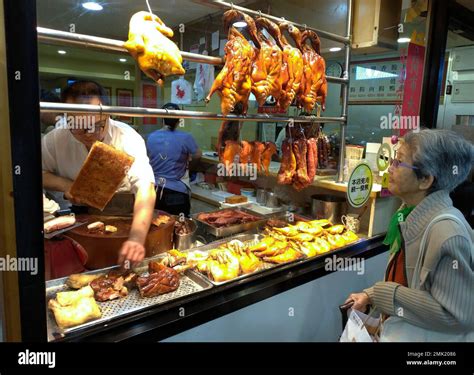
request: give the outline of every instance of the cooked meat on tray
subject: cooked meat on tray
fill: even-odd
[[[112,271],[105,275],[100,277],[92,281],[90,285],[94,292],[95,300],[102,302],[124,297],[128,295],[128,290],[127,285],[131,286],[135,280],[137,276],[135,273],[123,273],[119,271]]]
[[[48,306],[53,312],[58,327],[62,329],[68,328],[82,324],[91,320],[97,319],[102,316],[100,309],[93,297],[95,293],[89,285],[77,291],[58,292],[55,299],[48,300]]]
[[[104,274],[100,273],[102,274],[95,274],[91,275],[85,274],[71,274],[67,280],[66,283],[68,286],[74,289],[79,289],[84,287],[88,285],[94,280],[98,278],[103,276]]]
[[[260,220],[259,218],[255,216],[239,210],[227,209],[216,212],[208,213],[202,213],[197,216],[198,220],[203,221],[215,227],[224,227],[232,225],[236,225],[249,222]]]
[[[178,272],[157,262],[149,262],[149,276],[138,277],[136,281],[141,297],[152,297],[171,292],[179,288],[180,281],[180,277]]]

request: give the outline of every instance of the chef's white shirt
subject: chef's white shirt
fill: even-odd
[[[103,143],[110,145],[117,149],[126,153],[135,158],[134,162],[120,186],[117,192],[131,192],[136,194],[140,186],[147,186],[151,183],[155,184],[154,174],[148,159],[145,143],[143,139],[135,130],[125,123],[110,119]],[[57,128],[47,134],[42,139],[42,169],[61,177],[67,178],[74,181],[88,155],[88,151],[85,145],[74,138],[69,129]]]

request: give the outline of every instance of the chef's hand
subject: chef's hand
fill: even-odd
[[[121,264],[125,263],[125,268],[129,268],[135,264],[142,261],[145,255],[145,249],[142,243],[129,239],[123,243],[119,254],[119,258],[118,263]]]
[[[363,292],[361,293],[354,293],[350,294],[348,298],[346,299],[345,304],[351,302],[349,301],[353,301],[354,303],[352,307],[354,309],[359,311],[364,312],[366,311],[367,307],[371,302],[369,297],[367,293]]]
[[[64,194],[64,198],[71,202],[72,204],[77,205],[85,205],[85,203],[80,200],[81,199],[75,197],[68,191],[67,190]]]

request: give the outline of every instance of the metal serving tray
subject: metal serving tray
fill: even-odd
[[[191,271],[198,274],[206,279],[210,283],[215,286],[218,286],[238,281],[248,277],[256,275],[268,270],[271,269],[301,261],[306,259],[306,256],[302,253],[303,257],[293,261],[281,264],[276,264],[264,262],[260,269],[252,273],[242,275],[230,280],[219,282],[214,281],[205,275],[196,270]],[[215,249],[233,240],[239,240],[243,242],[253,241],[258,242],[264,238],[264,235],[260,234],[240,234],[228,238],[212,242],[212,243],[192,249],[186,251],[191,251],[196,250],[205,252],[210,250]]]
[[[159,305],[196,293],[209,289],[213,285],[204,277],[198,273],[187,271],[181,275],[179,288],[172,292],[149,298],[145,297],[141,297],[137,288],[133,288],[126,297],[106,302],[97,302],[102,312],[102,317],[64,330],[59,328],[56,323],[53,312],[47,308],[47,319],[48,341],[64,336],[70,333],[85,330],[90,327],[103,324],[120,317],[143,310],[150,306]],[[59,279],[51,280],[46,282],[46,297],[47,301],[55,297],[57,292],[73,290],[66,285],[67,276]],[[149,261],[160,260],[164,255],[160,255],[146,260],[133,271],[140,275],[147,273],[147,269]],[[114,269],[118,269],[118,266],[92,271],[84,274],[107,273]]]
[[[262,226],[267,222],[267,218],[259,214],[255,214],[254,212],[247,209],[243,207],[237,208],[232,208],[237,211],[241,211],[251,215],[259,218],[259,220],[254,221],[240,224],[236,225],[232,225],[224,227],[216,227],[198,219],[198,213],[191,215],[193,219],[197,222],[200,227],[210,234],[214,236],[219,238],[226,237],[239,233],[245,232]],[[214,213],[221,211],[231,209],[229,208],[208,212],[209,214]]]

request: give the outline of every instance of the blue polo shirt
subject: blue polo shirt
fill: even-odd
[[[146,145],[149,158],[154,174],[156,183],[158,186],[160,177],[166,179],[165,187],[178,192],[188,193],[188,189],[185,183],[181,179],[185,174],[188,167],[188,162],[189,156],[193,155],[198,151],[198,146],[191,134],[179,130],[171,131],[166,125],[164,128],[153,132],[149,135]]]

